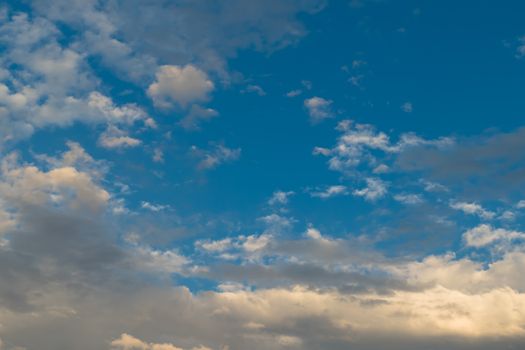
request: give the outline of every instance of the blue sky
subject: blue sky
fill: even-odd
[[[525,266],[524,113],[525,41],[521,2],[356,0],[352,1],[292,0],[164,1],[38,0],[6,2],[0,12],[0,349],[216,350],[257,349],[465,349],[522,348],[525,337],[525,287],[520,277]]]

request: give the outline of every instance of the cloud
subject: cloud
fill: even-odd
[[[204,170],[212,169],[223,163],[230,162],[234,161],[240,158],[241,152],[240,148],[233,149],[219,144],[213,146],[211,150],[202,150],[196,147],[197,146],[192,146],[192,151],[195,156],[201,159],[197,166],[199,169]]]
[[[316,96],[308,99],[304,100],[304,105],[309,113],[310,119],[312,123],[318,123],[328,118],[332,118],[333,114],[331,108],[332,101]]]
[[[164,161],[164,153],[162,149],[160,148],[155,148],[153,151],[153,156],[152,158],[154,162],[159,163],[163,163]]]
[[[100,135],[98,142],[99,146],[109,149],[116,149],[133,148],[141,145],[142,141],[138,139],[128,136],[125,131],[121,130],[114,126],[109,126],[107,130]]]
[[[0,26],[0,42],[5,48],[0,64],[6,67],[19,67],[15,69],[10,69],[0,83],[0,113],[2,117],[0,123],[0,143],[12,142],[31,136],[35,130],[51,125],[63,127],[70,126],[75,122],[92,123],[108,123],[132,125],[137,122],[142,122],[151,126],[155,123],[142,109],[133,104],[118,105],[110,98],[97,91],[97,79],[84,56],[74,44],[62,44],[60,31],[56,25],[45,18],[37,17],[32,18],[23,13],[12,14],[8,13],[6,20]]]
[[[483,224],[478,226],[467,231],[463,234],[463,238],[467,246],[478,248],[497,243],[509,243],[514,240],[525,240],[525,233],[503,229],[495,229],[489,225]]]
[[[372,178],[366,178],[367,187],[353,191],[353,195],[365,198],[365,200],[373,202],[385,196],[387,192],[387,185],[382,181],[378,179]]]
[[[316,197],[324,199],[330,198],[335,196],[344,195],[348,193],[347,188],[346,186],[340,185],[334,185],[326,188],[325,190],[321,191],[312,192],[309,194],[313,197]]]
[[[141,208],[155,212],[157,212],[165,210],[170,208],[170,206],[168,205],[153,204],[149,202],[145,201],[142,201],[141,204]]]
[[[137,0],[122,2],[100,1],[76,1],[72,3],[64,0],[55,0],[51,6],[47,1],[36,0],[30,4],[37,13],[52,20],[66,24],[81,33],[80,47],[85,47],[87,52],[96,57],[100,57],[104,65],[115,70],[128,79],[138,81],[154,71],[157,61],[180,65],[194,63],[208,71],[215,71],[225,79],[229,78],[227,70],[227,59],[235,56],[239,49],[253,48],[258,51],[271,52],[295,43],[307,34],[307,30],[298,18],[300,14],[309,14],[319,12],[324,6],[324,0],[295,0],[287,4],[276,0],[267,1],[255,0],[248,3],[238,0],[217,2],[215,6],[209,7],[206,1],[175,3],[147,3]],[[149,28],[145,32],[137,28]],[[158,40],[160,32],[163,40]]]
[[[149,86],[147,91],[148,95],[152,98],[156,106],[164,108],[172,108],[174,103],[178,104],[181,108],[186,108],[190,103],[206,101],[209,99],[209,93],[214,90],[214,85],[205,72],[190,64],[184,66],[168,65],[160,66],[156,74],[156,81]]]
[[[521,153],[517,151],[525,146],[525,128],[519,128],[510,132],[495,132],[461,138],[457,138],[455,143],[451,143],[445,147],[430,147],[426,145],[419,145],[412,147],[399,155],[396,160],[396,166],[400,171],[419,174],[431,181],[440,183],[447,186],[450,190],[478,200],[498,198],[506,198],[510,199],[521,193],[523,189],[523,179],[522,175],[525,170],[525,159]],[[483,191],[478,190],[483,187]]]
[[[406,113],[411,113],[413,110],[413,106],[411,102],[405,102],[405,103],[401,105],[401,110]]]
[[[423,202],[423,200],[420,195],[414,194],[395,194],[393,198],[397,201],[406,204],[418,204]]]
[[[289,200],[289,197],[295,194],[295,192],[291,191],[275,191],[272,195],[272,197],[268,200],[268,204],[272,206],[279,205],[284,205],[288,204]]]
[[[495,215],[496,214],[492,212],[485,209],[480,205],[476,203],[462,202],[451,202],[450,205],[451,208],[462,211],[467,214],[474,215],[476,215],[483,219],[492,219]]]
[[[247,85],[245,89],[240,92],[245,93],[254,93],[260,96],[265,96],[266,94],[266,93],[263,88],[257,85],[253,85],[249,84],[251,85]]]
[[[111,345],[113,349],[128,350],[184,350],[181,348],[177,347],[172,344],[166,343],[147,343],[126,333],[122,333],[119,339],[112,340]]]
[[[205,108],[198,105],[192,105],[192,106],[189,112],[179,123],[184,129],[196,131],[201,129],[200,123],[206,122],[218,116],[218,112],[216,110],[209,108]]]
[[[300,89],[294,89],[296,90],[291,90],[286,93],[286,97],[292,98],[298,96],[302,94],[302,90]]]
[[[397,156],[406,152],[412,149],[424,146],[426,147],[439,149],[448,147],[454,143],[451,138],[441,138],[434,140],[426,140],[412,133],[407,133],[401,134],[398,141],[393,143],[387,134],[376,130],[374,126],[367,124],[361,124],[355,123],[350,120],[344,120],[338,123],[337,129],[341,134],[338,139],[336,145],[332,148],[318,147],[314,148],[314,155],[321,155],[329,157],[328,164],[330,169],[342,172],[348,175],[356,175],[357,172],[364,171],[363,166],[375,169],[378,165],[378,157],[382,154],[377,152],[382,152],[383,162],[387,161],[388,157]],[[382,165],[389,166],[386,164],[382,163]]]

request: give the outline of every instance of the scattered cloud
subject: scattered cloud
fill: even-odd
[[[207,101],[209,98],[209,93],[214,90],[214,85],[205,72],[190,64],[184,66],[170,65],[160,66],[156,74],[156,81],[149,86],[147,91],[148,95],[152,98],[156,106],[163,108],[172,108],[174,103],[185,109],[190,103]]]
[[[406,113],[411,113],[413,110],[413,106],[411,102],[406,102],[401,105],[401,110]]]
[[[467,214],[476,215],[483,219],[490,219],[494,218],[495,214],[494,212],[489,211],[485,209],[480,205],[476,203],[472,202],[473,203],[465,202],[451,202],[449,206],[453,209],[459,210]]]
[[[223,163],[232,162],[239,159],[241,155],[241,148],[232,149],[220,144],[215,144],[217,145],[212,145],[211,149],[207,150],[203,150],[196,147],[197,146],[192,146],[191,150],[196,157],[200,159],[198,166],[199,169],[204,170],[212,169]]]
[[[334,116],[331,109],[332,101],[316,96],[308,99],[304,100],[304,105],[309,113],[310,119],[312,123],[318,123],[326,119],[331,118]]]
[[[210,108],[206,108],[193,104],[189,112],[179,123],[184,129],[196,131],[201,129],[201,123],[209,121],[214,118],[215,118],[220,114],[215,110]]]
[[[250,85],[252,84],[248,85],[247,84],[246,88],[241,91],[243,93],[254,93],[260,96],[265,96],[266,94],[265,90],[261,87],[258,85]]]
[[[367,178],[366,181],[367,186],[361,189],[356,190],[352,191],[355,196],[363,197],[365,200],[373,202],[383,197],[387,194],[387,184],[382,181],[378,179],[372,178]]]
[[[291,90],[286,93],[286,97],[292,98],[298,96],[302,94],[304,92],[300,89],[294,89],[296,90]]]
[[[332,185],[334,186],[330,186],[325,189],[321,191],[314,191],[310,192],[311,197],[316,197],[320,198],[325,199],[337,196],[349,194],[346,186],[340,185]]]
[[[126,132],[120,129],[115,126],[109,126],[107,130],[100,135],[98,142],[99,146],[109,149],[117,149],[132,148],[141,145],[142,141],[138,139],[128,136]]]
[[[293,191],[275,191],[272,195],[272,197],[268,200],[268,204],[272,206],[279,205],[284,205],[288,204],[289,200],[289,197],[295,194]]]

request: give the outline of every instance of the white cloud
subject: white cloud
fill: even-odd
[[[196,241],[195,245],[199,248],[210,252],[223,252],[231,249],[235,246],[233,240],[230,238],[225,238],[223,239],[214,241],[208,240],[202,240]]]
[[[472,202],[473,203],[465,202],[451,202],[450,205],[451,208],[462,211],[467,214],[474,215],[476,215],[483,219],[492,219],[495,215],[495,213],[487,210],[485,209],[480,205],[476,203]]]
[[[449,191],[447,187],[441,184],[434,182],[423,180],[419,181],[424,185],[424,190],[428,192],[447,192]]]
[[[327,238],[323,236],[319,230],[312,226],[308,227],[306,232],[305,235],[309,238],[315,241],[325,245],[332,245],[337,244],[336,241]]]
[[[149,202],[145,201],[142,201],[141,204],[141,208],[151,211],[156,212],[158,212],[166,210],[170,208],[170,206],[168,205],[153,204]]]
[[[140,108],[133,104],[116,105],[110,98],[95,90],[100,83],[89,66],[87,58],[74,43],[63,44],[59,28],[48,20],[38,16],[30,17],[24,13],[13,14],[9,14],[0,27],[0,42],[5,48],[0,62],[1,66],[17,66],[18,68],[7,71],[0,83],[0,143],[16,140],[29,137],[37,129],[51,125],[66,127],[76,122],[91,123],[109,123],[130,125],[140,121],[149,127],[154,127],[155,122]]]
[[[396,201],[406,204],[418,204],[423,202],[423,200],[420,195],[414,194],[398,194],[393,197]]]
[[[507,243],[511,241],[519,239],[521,240],[525,240],[525,233],[520,232],[516,231],[511,231],[504,229],[496,229],[489,225],[483,224],[469,230],[463,234],[463,238],[467,246],[479,248],[496,243]]]
[[[164,108],[168,108],[172,107],[174,102],[185,109],[190,103],[197,102],[207,101],[209,97],[209,93],[214,90],[214,85],[205,72],[190,64],[185,66],[167,65],[159,67],[156,76],[156,81],[150,85],[147,92],[157,106]]]
[[[386,173],[390,171],[390,167],[384,164],[381,164],[374,168],[372,172],[375,174],[379,174]]]
[[[330,198],[335,196],[344,195],[348,193],[347,188],[346,186],[340,185],[334,185],[326,188],[325,190],[321,191],[315,191],[310,193],[311,197],[316,197],[324,199]]]
[[[138,139],[128,136],[126,132],[120,129],[115,126],[109,126],[106,131],[101,134],[98,140],[98,144],[102,147],[109,149],[117,149],[132,148],[141,145],[142,141]]]
[[[86,211],[99,211],[106,207],[111,195],[105,190],[97,185],[93,176],[89,173],[78,170],[71,166],[65,166],[54,168],[48,171],[43,171],[33,165],[21,165],[16,162],[16,158],[12,157],[3,160],[1,175],[0,192],[8,205],[49,205],[53,207],[60,207],[81,212]]]
[[[294,89],[296,90],[291,90],[286,93],[286,97],[292,98],[298,96],[302,94],[302,90],[300,89]]]
[[[331,109],[332,101],[317,96],[304,100],[304,105],[307,109],[312,123],[317,123],[322,121],[325,119],[334,117]]]
[[[354,190],[353,194],[356,196],[364,197],[365,200],[373,202],[385,196],[387,192],[387,188],[386,184],[382,181],[378,179],[372,178],[366,178],[367,187],[358,190]]]
[[[293,191],[275,191],[272,195],[272,197],[268,200],[268,204],[273,206],[274,205],[284,205],[288,204],[289,198],[291,196],[295,194]]]
[[[413,147],[426,145],[439,148],[449,146],[453,141],[448,138],[442,138],[434,140],[426,140],[412,133],[407,133],[401,134],[397,143],[392,143],[389,136],[386,133],[377,131],[372,125],[354,123],[350,120],[344,120],[339,122],[336,129],[342,133],[338,139],[337,143],[333,148],[315,147],[313,153],[329,157],[328,163],[330,169],[350,174],[354,173],[360,165],[365,164],[374,169],[378,166],[377,151],[383,152],[386,156],[398,154]],[[382,163],[382,165],[389,166],[386,164]]]

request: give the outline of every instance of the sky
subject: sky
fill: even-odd
[[[525,345],[525,124],[525,30],[522,1],[264,0],[22,0],[0,4],[0,350],[344,350],[522,349]]]

